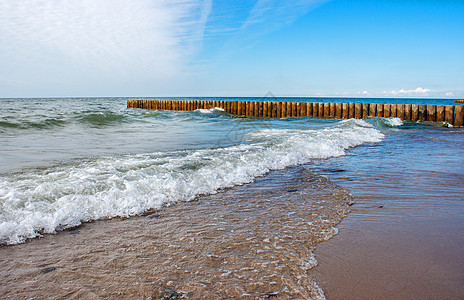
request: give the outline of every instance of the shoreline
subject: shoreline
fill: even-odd
[[[350,190],[355,197],[351,212],[338,226],[339,234],[332,239],[317,245],[315,253],[319,263],[315,271],[317,279],[328,299],[464,299],[464,240],[461,235],[464,230],[464,199],[462,193],[464,174],[462,169],[464,144],[461,131],[446,135],[432,132],[420,137],[415,136],[413,131],[400,133],[408,136],[410,143],[396,144],[395,138],[390,136],[379,145],[367,151],[361,148],[351,150],[357,154],[351,161],[335,159],[321,163],[320,168],[331,168],[346,169],[341,173],[324,172],[330,180]],[[427,141],[429,149],[424,150],[423,141]],[[396,161],[405,163],[400,166]],[[459,135],[457,140],[452,139]]]

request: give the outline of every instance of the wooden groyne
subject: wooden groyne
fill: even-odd
[[[160,110],[193,111],[197,109],[205,109],[220,108],[229,113],[241,116],[271,118],[298,117],[306,117],[329,118],[346,119],[353,118],[360,119],[378,117],[396,117],[406,121],[420,121],[445,122],[456,127],[464,127],[464,105],[427,105],[405,104],[349,103],[328,103],[306,102],[287,102],[245,101],[221,100],[217,101],[207,100],[127,100],[127,108],[136,108]]]

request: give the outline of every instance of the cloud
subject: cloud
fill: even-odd
[[[368,96],[371,94],[367,91],[364,91],[356,93],[361,96]]]
[[[419,87],[414,90],[409,90],[401,89],[397,91],[394,90],[390,91],[385,91],[382,93],[386,96],[400,97],[409,96],[413,97],[430,96],[433,90],[425,88]]]
[[[164,1],[142,0],[138,1],[122,0],[86,0],[72,1],[50,0],[45,1],[33,0],[12,1],[0,0],[0,63],[2,67],[0,78],[12,83],[25,80],[32,85],[60,84],[77,85],[81,82],[88,85],[100,83],[108,85],[141,81],[155,83],[178,75],[189,60],[201,46],[206,23],[212,6],[212,0],[182,0]]]
[[[311,10],[324,3],[328,0],[290,0],[286,1],[270,0],[258,0],[250,12],[249,16],[242,26],[242,29],[246,29],[250,27],[262,25],[266,27],[266,31],[271,31],[290,24],[302,16],[306,14]]]

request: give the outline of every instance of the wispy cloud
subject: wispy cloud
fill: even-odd
[[[422,98],[420,97],[433,98],[450,98],[462,96],[464,93],[461,91],[456,91],[436,90],[428,88],[418,87],[415,89],[403,89],[387,91],[383,91],[382,93],[372,93],[374,96],[379,97],[417,97]]]
[[[401,89],[397,91],[394,90],[390,91],[385,91],[382,93],[386,96],[401,97],[409,96],[414,97],[419,97],[430,96],[432,92],[432,90],[427,88],[417,87],[417,88],[413,90],[409,90]]]
[[[241,29],[243,30],[254,26],[258,26],[262,25],[267,29],[263,32],[274,30],[290,24],[316,7],[328,1],[329,0],[291,0],[287,1],[269,0],[258,0],[250,12],[249,16],[244,23]]]
[[[46,1],[32,0],[13,1],[0,0],[0,62],[2,69],[0,76],[12,82],[19,79],[34,78],[42,84],[51,83],[60,84],[79,79],[86,84],[96,81],[111,85],[111,80],[116,80],[120,83],[137,80],[157,82],[176,75],[193,54],[201,45],[206,24],[213,0],[184,0],[162,1],[143,0],[139,1],[121,0],[88,0],[72,1],[50,0]]]

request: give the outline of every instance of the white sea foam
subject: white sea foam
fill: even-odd
[[[151,154],[103,157],[71,164],[7,175],[0,179],[0,243],[13,244],[24,242],[28,238],[36,237],[43,233],[53,233],[58,230],[75,226],[90,220],[120,216],[126,217],[142,213],[148,210],[179,201],[189,201],[199,195],[216,193],[219,189],[247,183],[273,169],[280,169],[293,165],[307,163],[314,159],[325,158],[344,155],[347,149],[367,142],[380,142],[384,135],[364,120],[345,120],[326,128],[301,130],[263,129],[247,134],[243,143],[229,147],[221,148],[150,153]]]
[[[387,124],[393,127],[395,127],[403,125],[403,121],[399,118],[395,117],[392,117],[384,119],[386,120]]]
[[[211,114],[215,112],[224,112],[226,111],[222,108],[214,107],[216,108],[206,109],[197,109],[194,111],[206,114]]]

